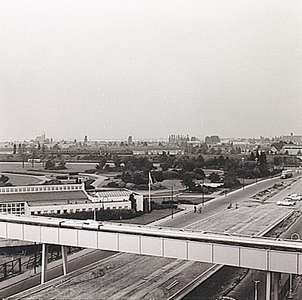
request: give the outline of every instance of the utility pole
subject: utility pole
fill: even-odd
[[[153,184],[151,173],[151,170],[149,173],[148,188],[148,209],[150,213],[152,209],[151,206],[151,184]]]
[[[173,220],[173,184],[171,187],[171,201],[172,205],[171,207],[172,211],[171,209],[171,216]]]
[[[95,198],[96,194],[95,192],[94,197],[94,202],[93,200],[94,206],[94,221],[96,221],[96,213],[95,200],[96,196]]]
[[[245,159],[243,157],[242,160],[242,170],[243,170],[242,174],[243,172],[242,177],[243,183],[242,187],[244,190],[244,175],[245,177],[244,169],[245,171],[244,167],[244,163]]]
[[[204,177],[203,179],[202,192],[202,206],[204,206]]]

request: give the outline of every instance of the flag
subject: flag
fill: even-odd
[[[149,172],[149,185],[152,185],[153,183],[152,177],[151,176],[151,172]]]

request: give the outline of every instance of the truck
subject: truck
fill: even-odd
[[[280,177],[282,179],[289,178],[293,176],[293,171],[289,169],[285,170],[283,170]]]

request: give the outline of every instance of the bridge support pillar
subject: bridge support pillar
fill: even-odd
[[[42,259],[41,276],[41,284],[44,284],[46,282],[47,278],[47,270],[48,254],[48,245],[46,244],[42,244]]]
[[[271,276],[272,278],[271,274],[273,274],[269,271],[267,271],[266,276],[266,298],[264,299],[269,300],[271,300]]]
[[[293,274],[289,274],[289,293],[288,298],[291,299],[293,298]]]
[[[274,272],[273,275],[273,300],[278,300],[279,298],[279,285],[280,273],[276,272]]]
[[[62,245],[61,247],[62,257],[63,270],[63,274],[66,275],[68,271],[67,255],[67,250],[66,246]]]

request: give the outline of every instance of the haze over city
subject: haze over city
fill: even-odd
[[[165,138],[171,133],[188,134],[202,139],[207,135],[242,137],[276,136],[293,133],[301,134],[302,58],[301,54],[302,38],[301,1],[199,1],[168,0],[164,1],[116,1],[39,1],[3,0],[0,5],[1,46],[0,67],[1,85],[0,140],[30,139],[45,131],[49,137],[61,139],[82,139],[86,134],[91,139],[120,139],[131,135],[136,138]]]

